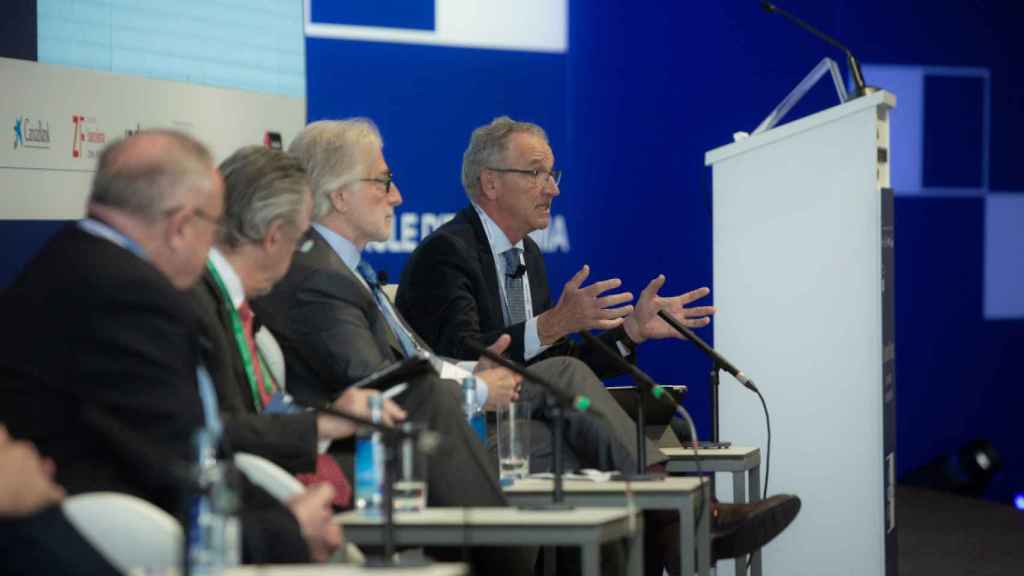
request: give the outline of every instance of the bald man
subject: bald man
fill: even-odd
[[[101,154],[88,203],[86,220],[68,224],[51,239],[0,297],[0,314],[7,326],[0,336],[0,415],[13,437],[33,441],[40,453],[56,462],[56,481],[69,492],[122,491],[151,501],[173,514],[179,513],[183,495],[182,470],[192,459],[191,437],[198,428],[218,425],[218,410],[204,375],[204,350],[195,309],[183,290],[197,282],[223,215],[223,183],[206,148],[191,138],[173,131],[150,131],[110,144]],[[326,486],[290,503],[291,514],[258,491],[244,487],[243,558],[249,561],[301,561],[325,554],[341,537],[327,525],[332,490]]]

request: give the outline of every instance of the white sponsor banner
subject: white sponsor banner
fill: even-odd
[[[305,99],[203,86],[0,58],[0,85],[4,85],[4,97],[0,102],[0,117],[6,139],[0,139],[0,219],[69,219],[81,217],[98,153],[108,142],[143,128],[174,128],[189,133],[208,146],[218,162],[243,145],[262,144],[269,132],[278,134],[285,145],[305,125]]]
[[[311,2],[328,0],[305,0],[305,34],[310,37],[411,44],[420,44],[533,52],[566,53],[568,49],[568,0],[435,0],[435,30],[425,30],[312,22]]]

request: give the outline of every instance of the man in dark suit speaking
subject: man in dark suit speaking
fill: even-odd
[[[583,286],[591,271],[586,265],[564,285],[558,302],[551,302],[542,252],[528,234],[549,226],[552,202],[559,194],[560,171],[554,169],[554,156],[542,127],[502,117],[475,130],[463,159],[462,182],[472,204],[421,242],[404,269],[396,302],[404,317],[438,353],[464,359],[469,355],[464,343],[492,339],[503,332],[513,336],[509,354],[519,361],[531,362],[551,356],[577,356],[604,379],[620,372],[596,351],[565,338],[581,330],[605,330],[601,339],[631,360],[636,346],[648,339],[679,337],[656,313],[663,308],[691,328],[708,325],[713,306],[685,307],[710,292],[704,287],[673,297],[657,296],[666,278],[659,275],[644,289],[634,307],[630,292],[604,295],[622,285],[619,279],[608,279]]]
[[[606,294],[622,285],[617,278],[584,285],[591,271],[586,265],[566,283],[557,302],[551,302],[542,252],[528,234],[549,226],[552,202],[559,194],[560,174],[543,128],[503,116],[474,130],[463,158],[462,182],[471,204],[421,242],[404,267],[396,304],[409,323],[439,353],[462,359],[470,356],[465,343],[491,339],[502,333],[512,335],[511,356],[530,363],[557,356],[576,356],[604,379],[621,371],[597,350],[566,337],[581,330],[605,330],[600,338],[629,361],[633,361],[636,347],[646,340],[682,337],[657,315],[662,309],[690,328],[706,326],[715,310],[713,306],[686,306],[710,293],[706,286],[671,298],[657,295],[666,278],[659,274],[644,288],[633,307],[631,293]],[[784,529],[797,513],[799,501],[791,496],[776,496],[753,508],[723,505],[716,508],[714,549],[716,557],[739,556],[768,541]]]

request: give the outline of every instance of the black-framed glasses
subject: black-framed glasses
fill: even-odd
[[[513,173],[526,175],[531,177],[536,185],[544,184],[548,177],[556,186],[559,185],[562,175],[562,170],[556,169],[549,171],[538,169],[523,169],[499,167],[486,167],[490,170],[501,173]]]
[[[389,171],[386,175],[382,177],[370,178],[361,178],[356,181],[363,182],[373,182],[384,185],[385,195],[390,194],[390,190],[394,181],[394,177],[393,173]]]

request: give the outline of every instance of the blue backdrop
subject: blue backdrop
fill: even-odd
[[[669,275],[668,291],[680,291],[711,282],[710,184],[703,151],[727,143],[735,130],[751,130],[823,55],[841,56],[751,1],[699,2],[569,0],[567,51],[532,52],[315,38],[306,43],[309,119],[366,115],[380,124],[386,143],[385,152],[405,196],[406,225],[395,234],[415,240],[442,215],[465,204],[458,177],[461,157],[471,129],[502,113],[536,122],[547,128],[558,163],[567,172],[554,210],[564,221],[567,235],[548,259],[552,284],[558,287],[583,263],[590,263],[598,277],[617,275],[635,292],[659,271]],[[986,71],[989,98],[977,80],[930,74],[920,100],[900,100],[897,110],[923,109],[922,139],[893,152],[894,170],[909,159],[920,172],[921,190],[896,190],[897,463],[901,474],[976,437],[989,438],[1003,455],[1004,470],[990,488],[988,496],[1006,502],[1024,487],[1024,456],[1018,424],[1024,405],[1024,382],[1012,361],[1021,356],[1024,328],[1021,317],[985,318],[986,279],[1004,275],[1001,293],[1024,299],[1024,266],[1017,255],[1024,244],[1024,222],[1001,223],[998,235],[986,229],[986,197],[996,190],[1012,202],[1024,191],[1024,170],[1012,142],[1024,125],[1024,90],[1019,72],[1024,45],[1017,2],[905,0],[901,2],[787,0],[782,5],[849,44],[864,63]],[[640,364],[662,381],[690,385],[690,404],[703,434],[708,433],[706,362],[691,346],[670,342],[644,345]],[[424,31],[444,25],[430,16],[431,1],[416,0],[413,12],[395,13],[400,3],[351,0],[352,9],[333,10],[313,0],[314,19]],[[0,285],[5,284],[59,223],[0,221],[4,257],[0,265]],[[834,97],[823,83],[792,113],[799,116],[834,104]],[[373,257],[396,278],[407,250],[398,242]],[[23,34],[0,37],[0,55],[32,59]],[[34,29],[33,1],[23,0],[5,31]],[[997,270],[984,267],[993,246],[1003,249]],[[771,383],[761,383],[771,407]]]
[[[459,180],[461,156],[472,128],[502,113],[539,123],[549,131],[556,158],[566,175],[554,212],[565,216],[572,250],[548,255],[553,285],[559,285],[585,262],[600,276],[619,275],[634,292],[659,271],[668,274],[670,290],[680,291],[711,282],[710,183],[702,152],[728,142],[735,130],[751,130],[822,56],[842,57],[808,34],[761,10],[755,2],[590,2],[570,1],[568,53],[555,54],[312,38],[307,40],[309,119],[365,115],[377,120],[386,140],[386,154],[407,200],[400,210],[415,213],[453,212],[465,203]],[[984,196],[919,194],[898,197],[896,259],[898,463],[902,473],[977,436],[991,439],[1004,456],[1005,469],[988,492],[1004,502],[1024,484],[1017,418],[1024,403],[1020,378],[1009,364],[1024,342],[1024,321],[986,321],[983,316]],[[1022,128],[1024,90],[1013,70],[1024,45],[1013,28],[1020,20],[1011,3],[949,2],[823,2],[788,1],[783,6],[845,41],[865,63],[984,68],[991,72],[991,127],[987,181],[991,190],[1024,191],[1024,171],[1014,159],[1011,137]],[[924,184],[933,187],[978,186],[981,104],[978,90],[942,89],[943,78],[928,80],[923,149],[918,151]],[[673,342],[645,345],[640,364],[663,382],[688,383],[701,430],[708,433],[706,362],[692,347]],[[801,115],[836,103],[824,83],[791,114]],[[406,257],[399,248],[377,255],[377,262],[396,275]]]

